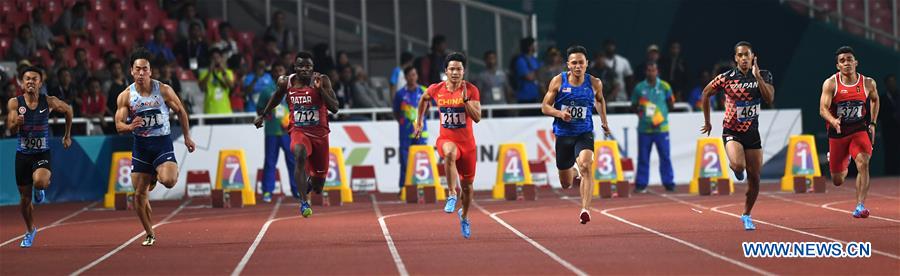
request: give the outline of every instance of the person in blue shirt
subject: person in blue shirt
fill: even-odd
[[[402,52],[400,59],[400,65],[394,68],[392,72],[391,76],[389,80],[389,91],[394,92],[406,86],[406,81],[404,71],[405,68],[413,65],[413,54],[409,52]]]
[[[273,93],[276,88],[274,78],[266,70],[266,64],[265,60],[257,59],[254,65],[254,72],[244,76],[242,91],[245,91],[245,112],[255,112],[257,109],[257,104],[259,101],[260,95]]]
[[[514,58],[513,66],[512,70],[515,76],[516,90],[516,99],[518,103],[538,103],[541,99],[537,82],[537,72],[540,67],[540,63],[534,55],[536,51],[535,39],[530,37],[520,40],[520,54]]]
[[[406,66],[403,71],[406,81],[406,85],[398,90],[395,95],[393,102],[393,113],[399,125],[399,155],[400,171],[399,186],[402,192],[404,184],[409,149],[411,145],[426,145],[428,136],[427,129],[423,126],[421,137],[415,137],[414,124],[417,118],[417,113],[419,100],[425,92],[424,88],[418,84],[418,75],[416,69],[411,66]]]

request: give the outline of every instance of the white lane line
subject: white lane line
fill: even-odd
[[[122,244],[118,247],[99,258],[69,275],[73,276],[80,275],[93,267],[109,258],[120,251],[145,234],[143,231],[134,236],[130,239]],[[177,214],[187,206],[191,201],[191,199],[189,199],[183,203],[175,210],[158,223],[151,228],[155,228],[161,225],[166,224],[166,222]]]
[[[609,217],[624,223],[643,230],[665,238],[682,244],[711,256],[738,266],[753,272],[764,275],[775,275],[773,273],[740,261],[728,257],[714,252],[690,242],[660,232],[650,228],[624,219],[618,216],[608,213],[612,211],[644,207],[657,204],[647,204],[642,205],[614,208],[601,210],[591,207],[591,210],[598,211],[602,214]]]
[[[830,205],[851,201],[855,201],[855,199],[838,201],[826,203],[821,205],[818,205],[801,201],[791,199],[779,196],[770,195],[769,197],[777,199],[784,201],[812,207],[816,207],[838,212],[849,214],[852,214],[853,212],[832,207]],[[869,218],[883,220],[898,223],[900,223],[900,220],[885,217],[870,215]]]
[[[580,276],[586,276],[588,274],[560,257],[556,254],[510,225],[498,217],[498,213],[491,213],[475,202],[471,203],[483,213],[487,215],[522,239],[524,240],[555,261],[567,269]],[[507,210],[505,212],[509,212],[513,210]],[[525,209],[531,209],[530,207]]]
[[[38,232],[51,228],[61,225],[65,221],[74,217],[81,213],[85,212],[98,203],[99,202],[94,202],[82,208],[65,217],[59,219],[46,226],[38,228]],[[1,244],[0,243],[0,247],[4,246],[15,241],[20,239],[24,237],[24,234],[23,234],[6,241]]]
[[[262,239],[266,233],[274,218],[281,205],[283,197],[279,197],[270,214],[267,220],[262,227],[258,233],[255,239],[243,257],[237,265],[231,275],[234,276],[240,275],[243,270],[258,246]]]
[[[399,275],[404,276],[408,276],[409,274],[401,258],[392,238],[385,222],[385,218],[382,213],[378,205],[378,201],[374,194],[370,194],[370,199],[371,197],[373,207],[376,215],[389,250],[392,256],[397,269]]]

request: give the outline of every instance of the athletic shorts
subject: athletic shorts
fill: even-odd
[[[33,172],[40,168],[51,170],[50,162],[51,158],[49,150],[41,153],[31,154],[16,153],[15,165],[16,179],[17,186],[26,186],[33,185]]]
[[[731,141],[735,141],[741,144],[745,150],[754,149],[761,149],[761,142],[760,135],[758,129],[753,128],[745,132],[739,132],[735,131],[725,128],[722,135],[724,145],[727,146],[727,143]]]
[[[829,165],[831,172],[837,173],[845,171],[848,169],[849,159],[854,158],[860,153],[872,154],[873,148],[868,131],[856,131],[858,132],[839,138],[829,138],[829,148],[830,154]]]
[[[593,132],[587,132],[574,136],[557,136],[555,145],[556,157],[556,163],[557,169],[562,170],[570,169],[574,166],[577,157],[582,150],[589,150],[593,152],[594,148],[594,136]]]
[[[170,162],[177,163],[174,153],[173,144],[169,135],[164,135],[160,136],[143,137],[137,136],[134,137],[134,144],[132,152],[132,173],[145,173],[153,175],[157,174],[156,168],[160,165],[166,162]]]
[[[457,147],[458,156],[456,162],[456,166],[461,180],[466,181],[474,181],[476,170],[477,152],[475,144],[472,142],[460,142],[445,138],[438,138],[436,144],[439,154],[442,159],[445,159],[446,154],[443,150],[443,145],[448,142],[453,142]]]
[[[311,177],[320,178],[325,178],[328,172],[329,166],[329,139],[327,135],[323,137],[318,137],[307,134],[301,131],[290,131],[291,141],[291,151],[294,152],[296,147],[301,145],[306,149],[307,165],[307,171]]]

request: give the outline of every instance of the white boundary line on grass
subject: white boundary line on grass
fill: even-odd
[[[38,232],[51,228],[61,225],[65,221],[74,217],[81,213],[85,212],[98,203],[99,202],[94,202],[78,210],[69,215],[59,219],[46,226],[38,228]],[[23,234],[6,241],[0,244],[0,248],[8,244],[20,239],[24,237],[24,234]]]
[[[111,251],[92,262],[77,270],[69,275],[74,276],[79,275],[83,273],[117,253],[138,239],[145,234],[143,231],[137,234],[130,239]],[[189,199],[183,203],[176,209],[162,220],[158,223],[152,226],[152,229],[167,223],[167,221],[173,217],[186,207],[191,201],[191,199]]]
[[[586,276],[588,274],[560,257],[556,254],[510,225],[497,216],[501,213],[507,213],[514,210],[509,210],[495,213],[491,213],[473,201],[472,204],[483,213],[491,218],[518,236],[561,265],[575,274],[581,276]],[[520,210],[532,209],[534,208],[525,208]]]
[[[235,268],[231,275],[234,276],[240,275],[243,270],[258,246],[267,231],[278,211],[281,205],[283,197],[279,197],[270,214],[267,220],[261,228],[258,233],[255,239],[242,258]]]

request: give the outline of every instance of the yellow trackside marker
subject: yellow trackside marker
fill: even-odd
[[[104,197],[104,208],[115,208],[115,193],[126,193],[130,194],[134,193],[134,187],[131,181],[132,159],[131,151],[119,151],[112,154],[107,192]]]
[[[420,187],[433,187],[435,191],[436,200],[445,200],[446,198],[444,187],[440,184],[434,147],[428,145],[412,145],[409,150],[406,175],[404,182],[404,186],[409,186],[416,185]],[[401,200],[406,200],[405,189],[401,189]]]
[[[814,136],[810,135],[792,135],[789,140],[786,163],[785,164],[784,175],[781,181],[781,187],[782,191],[794,191],[794,176],[804,176],[812,181],[812,177],[817,177],[821,175]]]
[[[594,161],[592,167],[593,183],[594,187],[592,195],[595,196],[599,196],[599,182],[604,181],[615,182],[624,180],[621,163],[621,156],[619,151],[617,142],[614,140],[601,140],[594,143]]]
[[[241,190],[243,199],[244,205],[255,205],[255,195],[253,190],[253,186],[249,179],[247,167],[245,159],[245,153],[243,149],[231,149],[229,150],[220,150],[215,183],[216,189],[222,189],[227,191],[232,190]]]
[[[733,182],[729,176],[729,168],[726,164],[727,160],[725,154],[724,145],[721,138],[706,137],[697,139],[694,172],[689,187],[689,192],[693,194],[699,194],[699,189],[698,182],[699,178],[709,178],[713,184],[719,179],[728,179],[729,183],[729,187],[732,192],[734,191]]]
[[[349,185],[346,172],[342,149],[339,147],[329,147],[329,160],[328,171],[326,175],[325,182],[323,190],[328,191],[339,190],[341,193],[342,202],[349,203],[353,201],[352,192]]]
[[[505,194],[505,184],[529,185],[533,185],[532,177],[529,165],[524,143],[507,143],[500,146],[499,151],[497,173],[493,194],[493,199],[503,199]]]

